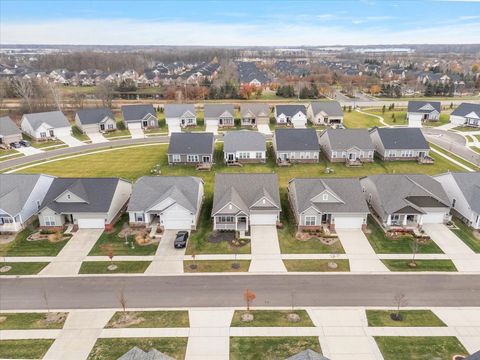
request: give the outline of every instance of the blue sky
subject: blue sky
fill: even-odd
[[[91,44],[138,45],[274,45],[278,46],[315,45],[439,43],[480,43],[480,1],[443,1],[439,0],[417,1],[410,0],[398,1],[377,0],[337,1],[151,1],[42,1],[0,0],[0,44]]]

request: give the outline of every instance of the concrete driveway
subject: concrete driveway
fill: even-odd
[[[147,274],[166,274],[183,273],[183,259],[187,248],[179,249],[174,248],[174,241],[178,230],[165,230],[162,236],[154,258],[152,262],[145,272]]]
[[[16,150],[21,153],[22,153],[26,156],[37,154],[44,152],[43,150],[35,148],[35,147],[30,146],[28,147],[21,147],[14,150]]]
[[[251,225],[251,252],[252,260],[249,268],[249,272],[253,272],[268,273],[285,272],[287,271],[281,257],[281,254],[278,239],[277,230],[275,225],[266,225],[262,226],[258,225]]]
[[[70,147],[74,147],[86,145],[83,142],[77,139],[70,135],[65,135],[63,136],[58,136],[56,137]]]
[[[170,125],[169,123],[168,128],[168,133],[169,137],[172,133],[175,133],[182,132],[181,127],[178,125]]]
[[[213,135],[218,135],[218,125],[214,125],[208,124],[207,123],[205,132],[209,132],[215,134]]]
[[[257,126],[258,132],[262,133],[266,135],[271,135],[272,133],[268,125],[260,124]]]
[[[129,128],[129,129],[131,136],[132,139],[138,139],[145,138],[145,135],[143,129],[139,128]]]
[[[104,137],[100,132],[88,132],[87,135],[93,143],[99,143],[108,142],[109,140]]]

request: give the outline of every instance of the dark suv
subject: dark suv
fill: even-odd
[[[21,146],[27,147],[31,146],[30,142],[26,140],[20,140],[19,143]]]
[[[188,231],[179,231],[176,235],[176,237],[174,243],[174,247],[177,248],[185,248],[187,243],[188,236]]]

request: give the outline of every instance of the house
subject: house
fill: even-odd
[[[313,102],[308,105],[307,112],[307,116],[311,123],[315,125],[320,125],[343,124],[343,111],[341,107],[339,102],[335,101],[323,101],[321,102]]]
[[[214,230],[225,230],[248,231],[251,225],[270,225],[275,226],[280,217],[281,207],[278,183],[278,178],[276,174],[260,174],[246,173],[242,174],[224,173],[215,174],[214,195],[212,213],[214,224],[213,226]]]
[[[296,178],[289,181],[288,192],[289,199],[297,225],[298,230],[320,229],[326,226],[331,230],[340,229],[360,229],[365,226],[369,210],[362,191],[359,180],[355,178],[312,178],[298,179]]]
[[[435,223],[440,224],[449,221],[450,201],[441,184],[433,178],[427,175],[382,174],[365,177],[360,180],[363,191],[367,202],[378,219],[386,229],[393,228],[408,228],[413,229],[427,223]]]
[[[152,348],[147,352],[135,346],[116,360],[175,360],[175,359],[157,350]]]
[[[21,230],[34,216],[40,207],[49,188],[55,177],[39,174],[0,174],[0,232],[15,232]]]
[[[322,132],[319,138],[320,147],[330,162],[345,162],[352,165],[358,164],[359,165],[364,162],[373,162],[375,148],[370,137],[369,131],[366,129],[333,129],[329,128]]]
[[[238,163],[266,163],[266,140],[263,134],[256,131],[242,130],[238,131],[231,131],[224,134],[224,159],[227,164]]]
[[[463,126],[480,127],[480,104],[466,103],[462,103],[451,113],[450,120],[451,123],[459,126]]]
[[[318,163],[320,148],[318,137],[315,129],[309,128],[307,129],[276,129],[273,138],[273,146],[277,163]]]
[[[465,357],[464,360],[480,360],[480,350],[470,355]]]
[[[454,213],[470,226],[476,229],[480,229],[480,172],[464,173],[459,173],[450,172],[434,176],[435,180],[441,183],[450,201]]]
[[[275,105],[275,113],[276,123],[282,125],[292,125],[295,127],[305,127],[307,120],[306,111],[304,105]]]
[[[168,161],[169,165],[182,164],[196,165],[201,164],[212,164],[213,160],[214,144],[214,137],[213,133],[202,133],[172,133],[170,139],[168,151]]]
[[[116,121],[114,116],[111,110],[107,108],[93,108],[89,109],[84,109],[78,110],[75,116],[75,122],[77,126],[81,131],[85,133],[100,132],[105,132],[112,131],[116,130]]]
[[[131,194],[132,186],[130,182],[119,178],[55,178],[50,187],[40,207],[38,215],[41,228],[52,229],[60,229],[68,225],[73,225],[79,228],[95,228],[111,230],[115,222],[121,214]]]
[[[430,148],[420,128],[389,128],[385,127],[381,128],[375,127],[370,130],[370,136],[375,148],[376,155],[382,160],[387,161],[406,161],[417,160],[422,161],[428,159]]]
[[[328,358],[317,352],[310,349],[307,349],[289,357],[284,360],[329,360]]]
[[[223,127],[233,127],[234,125],[235,113],[233,104],[205,104],[204,109],[204,118],[206,126],[211,125]]]
[[[129,129],[137,129],[154,128],[158,127],[158,121],[157,117],[156,112],[152,104],[139,104],[135,105],[123,105],[121,109],[124,125]]]
[[[241,126],[250,126],[254,127],[258,125],[269,125],[270,121],[270,109],[268,104],[260,103],[248,103],[244,104],[241,104],[240,108]]]
[[[20,129],[16,125],[11,119],[10,117],[6,116],[4,117],[0,117],[0,146],[4,145],[7,146],[11,143],[20,141],[22,139],[22,135]]]
[[[202,203],[204,192],[204,186],[201,178],[189,176],[145,176],[137,180],[133,187],[132,195],[128,205],[129,220],[130,224],[135,225],[147,226],[157,224],[164,229],[195,230],[197,225]]]
[[[169,127],[181,127],[194,126],[197,124],[195,107],[194,104],[165,104],[164,111],[166,122]]]
[[[70,136],[72,132],[70,124],[64,114],[60,111],[54,111],[50,112],[44,112],[40,113],[24,114],[21,120],[21,130],[34,139],[39,140],[45,140],[65,136]]]
[[[437,101],[408,101],[407,115],[408,125],[410,127],[422,127],[422,123],[428,121],[439,121],[441,109],[441,103]]]

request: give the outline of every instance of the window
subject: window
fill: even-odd
[[[181,160],[181,156],[179,154],[175,154],[173,155],[172,156],[172,162],[180,162]]]
[[[456,199],[453,199],[452,202],[452,208],[454,208],[456,203]]]
[[[69,201],[71,199],[71,195],[69,194],[67,194],[66,197]]]
[[[233,223],[234,221],[234,216],[221,216],[217,217],[219,223]]]
[[[242,159],[248,159],[251,157],[248,155],[251,155],[247,152],[239,152],[239,158]]]
[[[13,219],[10,217],[2,217],[4,218],[0,218],[0,223],[3,224],[9,224],[13,223]]]
[[[113,124],[108,124],[107,127],[109,130],[113,130],[114,126],[113,128]]]
[[[55,217],[51,216],[45,216],[44,218],[45,222],[45,226],[54,226],[56,225],[55,221]]]
[[[336,151],[332,151],[332,158],[336,158],[337,156],[337,152]]]
[[[138,222],[143,222],[144,220],[143,214],[141,213],[135,213],[135,221]]]
[[[305,216],[305,225],[308,226],[315,226],[316,224],[316,216]]]
[[[41,132],[40,135],[41,138],[46,138],[46,132]]]
[[[199,160],[198,155],[187,155],[187,161],[190,162],[198,162]]]
[[[262,159],[263,157],[263,153],[261,152],[256,152],[256,158],[258,159]]]
[[[328,199],[328,194],[323,194],[322,196],[322,200],[325,201],[329,200]]]

